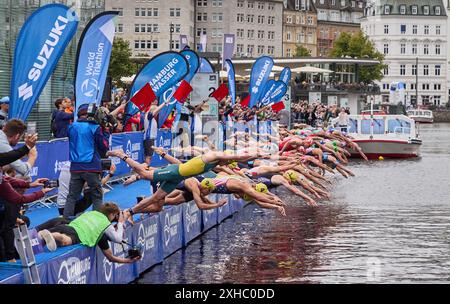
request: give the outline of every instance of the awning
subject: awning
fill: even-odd
[[[306,66],[304,67],[297,68],[290,70],[294,73],[328,73],[333,73],[333,71],[327,69],[323,69],[315,67],[310,66]]]

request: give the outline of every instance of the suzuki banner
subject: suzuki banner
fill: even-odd
[[[250,96],[249,106],[250,108],[256,105],[259,100],[262,93],[264,89],[269,77],[274,63],[272,58],[267,56],[263,56],[257,59],[252,68],[250,82],[249,90]]]
[[[160,100],[159,105],[169,100],[169,105],[163,108],[160,112],[158,116],[158,126],[162,126],[171,112],[177,103],[177,99],[173,96],[182,83],[180,81],[177,85],[172,87],[165,91]],[[185,82],[189,83],[197,72],[200,65],[200,61],[198,56],[195,51],[189,50],[184,50],[179,53],[185,58],[188,63],[189,67],[189,71],[184,78]]]
[[[291,79],[291,69],[289,67],[285,67],[280,74],[278,80],[284,82],[287,86],[290,83]]]
[[[223,68],[224,70],[226,61],[231,59],[233,57],[235,41],[235,35],[233,34],[224,34],[223,51],[222,57],[223,63],[222,70]]]
[[[225,63],[226,69],[228,73],[228,87],[229,93],[231,97],[232,105],[234,105],[236,100],[236,91],[235,72],[234,65],[230,59],[226,59]]]
[[[182,54],[171,51],[167,51],[159,54],[153,57],[139,72],[136,76],[132,84],[129,96],[130,99],[141,89],[148,83],[149,83],[156,97],[158,98],[170,88],[172,87],[184,78],[189,73],[189,63]],[[125,111],[125,120],[139,112],[139,108],[131,102],[128,102]]]
[[[50,77],[63,53],[73,36],[75,35],[78,23],[78,17],[75,12],[64,5],[60,4],[48,4],[35,11],[26,21],[22,27],[18,36],[15,49],[10,90],[10,98],[9,119],[17,118],[25,121],[32,109],[44,87]]]
[[[95,103],[99,106],[102,97],[109,65],[115,33],[115,28],[114,19],[118,14],[118,12],[108,11],[95,16],[88,24],[82,33],[78,47],[77,53],[75,87],[75,92],[76,104],[75,111],[77,111],[81,105],[86,104]]]

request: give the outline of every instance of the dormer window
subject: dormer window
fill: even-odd
[[[345,0],[341,0],[341,5],[343,8],[346,4],[346,1]]]
[[[411,11],[413,15],[417,15],[418,11],[418,7],[415,5],[411,7]]]
[[[424,15],[429,15],[429,6],[423,6],[423,11]]]
[[[436,6],[435,9],[435,15],[441,15],[441,8],[438,6]]]
[[[406,13],[406,5],[400,5],[400,14],[405,15]]]
[[[386,15],[390,14],[390,6],[389,5],[385,5],[384,10],[384,14],[386,14]]]

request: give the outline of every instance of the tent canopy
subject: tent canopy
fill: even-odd
[[[284,67],[273,65],[275,66],[273,66],[271,71],[274,72],[279,72],[283,71]],[[251,68],[247,68],[249,69],[245,69],[245,71],[251,71]]]
[[[327,69],[323,69],[315,67],[309,66],[303,66],[305,67],[301,67],[290,70],[294,73],[328,73],[333,73],[333,71]]]

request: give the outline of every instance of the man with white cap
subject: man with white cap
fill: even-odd
[[[0,129],[2,129],[4,125],[5,125],[8,118],[9,105],[9,101],[10,101],[8,96],[7,96],[0,99]]]

